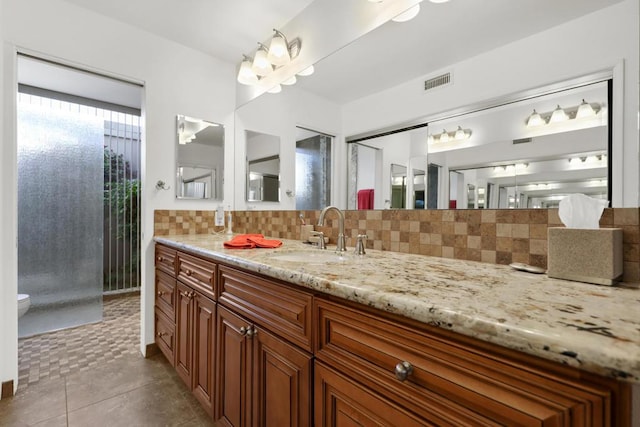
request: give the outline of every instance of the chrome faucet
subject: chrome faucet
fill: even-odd
[[[335,210],[338,214],[338,219],[339,231],[336,252],[342,252],[346,251],[346,240],[344,232],[344,213],[338,208],[334,206],[327,206],[321,211],[318,222],[317,226],[323,226],[326,213],[330,210]]]

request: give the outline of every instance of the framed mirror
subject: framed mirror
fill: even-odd
[[[224,125],[183,115],[177,115],[176,122],[176,199],[223,199],[224,153]]]
[[[280,138],[276,136],[248,130],[245,131],[247,160],[246,161],[246,200],[252,202],[280,202]]]

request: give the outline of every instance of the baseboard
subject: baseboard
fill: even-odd
[[[5,398],[12,397],[14,394],[14,384],[13,380],[11,380],[6,382],[2,382],[0,394],[0,399]]]
[[[161,352],[160,351],[160,350],[156,343],[150,343],[152,344],[147,344],[145,350],[145,357],[148,358],[152,357]]]

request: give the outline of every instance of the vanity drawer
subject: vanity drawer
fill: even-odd
[[[155,304],[156,308],[163,312],[168,318],[175,322],[176,284],[176,279],[173,277],[157,269],[156,268],[155,289]]]
[[[179,252],[178,253],[178,280],[186,284],[199,291],[206,296],[215,300],[215,292],[216,264],[212,262]]]
[[[481,347],[475,348],[465,341],[456,342],[453,332],[446,337],[415,326],[388,319],[384,315],[315,298],[318,318],[317,358],[351,376],[356,380],[399,403],[426,419],[432,419],[445,413],[444,419],[456,421],[457,425],[485,425],[500,424],[528,426],[565,426],[606,425],[605,418],[611,414],[611,392],[606,387],[577,380],[576,372],[571,370],[565,378],[556,374],[561,367],[548,370],[531,365],[530,359],[522,361],[512,359],[501,353],[493,353]]]
[[[168,247],[156,243],[155,248],[155,264],[156,268],[165,272],[173,277],[176,277],[176,255],[177,251]]]
[[[247,273],[225,266],[219,266],[219,290],[218,301],[222,304],[251,321],[275,333],[308,351],[312,350],[312,321],[313,299],[312,294],[301,291],[269,279]]]
[[[155,342],[172,366],[175,366],[175,324],[169,319],[156,307],[155,314]]]

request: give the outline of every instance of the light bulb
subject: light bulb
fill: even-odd
[[[416,17],[418,14],[420,10],[420,6],[421,5],[417,4],[416,5],[401,13],[392,19],[392,21],[397,22],[405,22],[410,20]]]
[[[282,66],[287,64],[291,60],[288,48],[287,43],[284,36],[280,31],[274,30],[276,33],[272,38],[267,56],[268,60],[275,66]]]
[[[253,85],[258,83],[258,78],[256,74],[252,69],[252,64],[249,58],[245,57],[245,58],[241,64],[240,67],[237,78],[238,82],[245,85]]]
[[[462,126],[458,126],[458,128],[455,133],[454,136],[455,139],[459,140],[466,139],[467,135],[463,129],[460,127]]]
[[[562,122],[568,120],[568,116],[564,110],[563,110],[558,104],[556,108],[553,112],[549,120],[549,123],[557,123]]]
[[[267,58],[267,52],[263,49],[263,45],[260,44],[260,48],[256,51],[252,65],[252,69],[255,74],[259,76],[265,76],[272,72],[273,68],[271,64]]]
[[[536,110],[534,109],[532,114],[529,117],[526,123],[527,127],[533,127],[542,125],[546,122],[544,120]]]
[[[583,99],[581,104],[580,104],[576,113],[576,118],[580,119],[585,118],[589,118],[593,117],[597,114],[596,113],[592,106]]]

